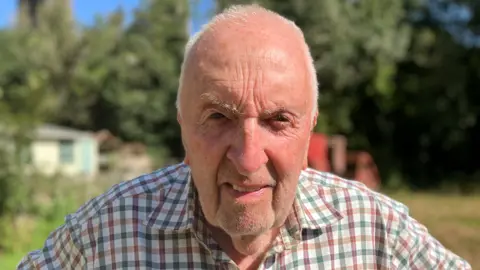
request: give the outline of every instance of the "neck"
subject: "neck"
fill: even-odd
[[[269,249],[270,249],[276,237],[279,233],[279,228],[273,229],[260,235],[244,236],[237,236],[231,237],[222,230],[215,227],[211,228],[213,237],[219,245],[239,267],[241,269],[257,269],[261,263]]]

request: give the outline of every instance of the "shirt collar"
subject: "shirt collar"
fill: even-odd
[[[183,165],[175,172],[170,177],[175,180],[168,186],[159,191],[157,196],[158,204],[143,222],[147,226],[167,232],[181,231],[194,229],[196,218],[204,218],[196,201],[196,191],[192,181],[189,166]],[[343,214],[338,209],[338,208],[329,195],[327,190],[312,179],[306,173],[302,172],[297,189],[297,192],[293,210],[288,219],[286,226],[298,226],[302,229],[321,229],[334,223],[343,218]]]
[[[192,218],[193,216],[189,207],[189,203],[193,198],[193,194],[190,185],[190,170],[188,166],[184,164],[181,164],[176,171],[168,175],[169,183],[160,189],[154,197],[157,205],[148,215],[143,224],[149,227],[165,231],[183,231],[191,228]]]
[[[302,229],[321,229],[339,221],[344,216],[340,211],[338,205],[333,200],[331,195],[332,191],[330,189],[319,184],[306,173],[302,172],[297,189],[295,204],[295,207],[299,213],[298,218]]]

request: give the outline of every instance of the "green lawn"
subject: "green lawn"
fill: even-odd
[[[440,241],[446,247],[467,260],[471,264],[473,269],[480,269],[480,196],[467,197],[443,195],[404,193],[406,194],[393,194],[392,197],[406,204],[410,209],[412,216],[421,222],[429,229],[430,233]]]
[[[11,269],[15,269],[15,268],[24,255],[25,254],[19,253],[17,254],[10,254],[0,255],[0,269],[4,269],[7,270]]]

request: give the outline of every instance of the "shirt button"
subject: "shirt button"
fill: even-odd
[[[282,246],[276,246],[275,248],[274,246],[274,251],[278,253],[282,252],[283,250]]]
[[[266,257],[264,264],[263,264],[265,269],[271,269],[274,265],[276,257],[277,256],[273,255],[271,256],[267,258]]]
[[[225,262],[224,263],[220,263],[218,269],[227,270],[238,270],[238,267],[231,263]]]

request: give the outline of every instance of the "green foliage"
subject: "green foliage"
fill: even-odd
[[[0,109],[0,255],[4,252],[23,252],[38,247],[52,229],[62,223],[65,213],[74,210],[87,199],[89,192],[78,189],[59,189],[67,179],[47,178],[36,174],[28,165],[25,154],[30,150],[30,142],[33,138],[35,129],[41,123],[50,122],[88,130],[108,129],[125,141],[134,140],[146,143],[154,149],[159,162],[165,162],[165,156],[182,156],[181,143],[176,125],[174,102],[184,43],[188,39],[187,20],[189,13],[188,1],[167,0],[163,1],[143,1],[136,13],[131,24],[125,25],[123,12],[118,10],[105,18],[98,17],[96,23],[90,27],[81,27],[73,21],[71,13],[66,10],[65,1],[54,0],[48,5],[40,5],[35,27],[22,16],[14,27],[0,30]]]
[[[107,187],[103,186],[103,182],[98,181],[94,183],[81,181],[78,182],[68,178],[62,177],[47,177],[39,175],[32,175],[23,183],[21,188],[16,187],[14,196],[18,199],[16,203],[21,203],[21,207],[17,206],[0,215],[0,268],[5,269],[12,269],[12,265],[16,265],[27,252],[43,247],[45,240],[53,230],[63,224],[66,215],[75,211],[86,201],[104,191]],[[108,187],[112,184],[108,182]]]
[[[108,72],[99,85],[99,101],[95,106],[94,115],[99,116],[95,120],[95,127],[107,127],[129,140],[139,140],[158,147],[162,144],[171,146],[172,154],[179,155],[181,144],[178,137],[178,128],[176,124],[176,111],[174,106],[181,60],[183,55],[183,47],[188,37],[187,26],[188,7],[187,2],[177,1],[153,1],[144,3],[136,12],[134,22],[125,30],[114,51],[109,55],[110,63],[107,68]]]
[[[0,63],[0,103],[0,113],[10,113],[14,107],[17,119],[21,113],[23,118],[48,121],[78,128],[94,130],[107,129],[127,140],[137,140],[159,148],[166,145],[171,155],[181,156],[182,152],[175,117],[176,112],[174,105],[184,44],[188,38],[187,23],[189,12],[188,1],[172,1],[144,1],[135,14],[133,22],[126,26],[124,20],[123,12],[119,10],[104,18],[99,18],[92,27],[80,28],[72,22],[60,1],[55,5],[47,5],[41,10],[37,25],[34,29],[25,26],[4,30],[0,36],[0,57],[5,60]],[[7,115],[5,119],[13,118]]]

